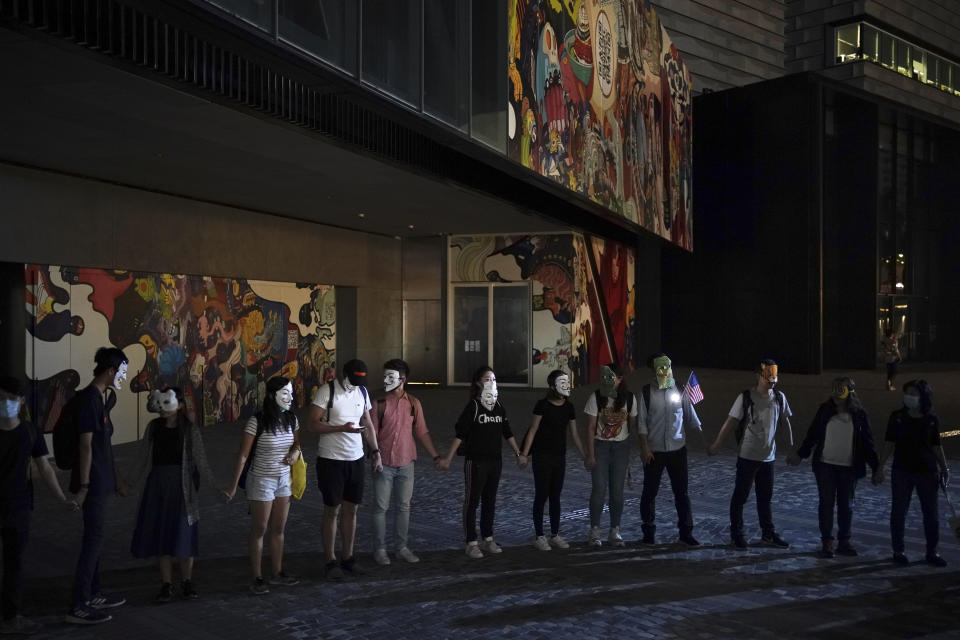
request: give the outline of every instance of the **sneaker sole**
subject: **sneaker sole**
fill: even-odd
[[[69,624],[84,625],[93,625],[107,622],[112,620],[112,616],[107,616],[98,620],[93,620],[85,618],[76,617],[72,615],[67,615],[64,619],[65,622]]]

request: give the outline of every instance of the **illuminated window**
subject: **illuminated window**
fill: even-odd
[[[860,51],[860,23],[839,27],[836,29],[837,63],[843,63],[861,58]]]

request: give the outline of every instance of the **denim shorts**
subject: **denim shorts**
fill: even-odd
[[[246,492],[248,500],[270,502],[276,498],[291,497],[291,477],[289,472],[281,475],[261,476],[250,471],[246,480]]]

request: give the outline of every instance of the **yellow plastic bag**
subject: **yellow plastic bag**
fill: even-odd
[[[300,454],[295,462],[291,466],[291,489],[293,498],[300,500],[305,492],[306,485],[307,465],[303,457],[302,450],[298,449]]]

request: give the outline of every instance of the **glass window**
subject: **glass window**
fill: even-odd
[[[895,40],[896,71],[901,74],[907,76],[911,76],[911,49],[910,45],[903,41],[899,40]]]
[[[881,33],[879,37],[880,45],[880,62],[882,65],[892,69],[894,68],[894,41],[893,37],[886,33]]]
[[[506,32],[507,24],[506,3],[487,0],[472,0],[472,95],[471,132],[473,137],[489,145],[502,153],[506,153],[507,117],[507,55]]]
[[[467,130],[469,113],[469,0],[424,0],[424,39],[423,82],[424,88],[423,111],[463,131]]]
[[[211,4],[264,30],[273,33],[273,3],[262,0],[206,0]]]
[[[863,58],[875,62],[879,62],[879,32],[873,27],[865,24],[861,26],[861,48]]]
[[[367,82],[416,107],[421,106],[421,0],[365,0],[363,4],[362,17],[362,79]]]
[[[927,56],[926,52],[913,46],[911,50],[912,56],[912,77],[917,80],[924,82],[926,81],[927,61]]]
[[[301,0],[279,0],[278,15],[278,30],[280,39],[322,59],[327,62],[351,74],[356,74],[357,38],[357,3],[352,0],[314,0],[308,3]]]
[[[836,62],[841,63],[858,59],[860,56],[860,23],[837,27],[836,31],[837,37],[836,45],[837,49]]]

